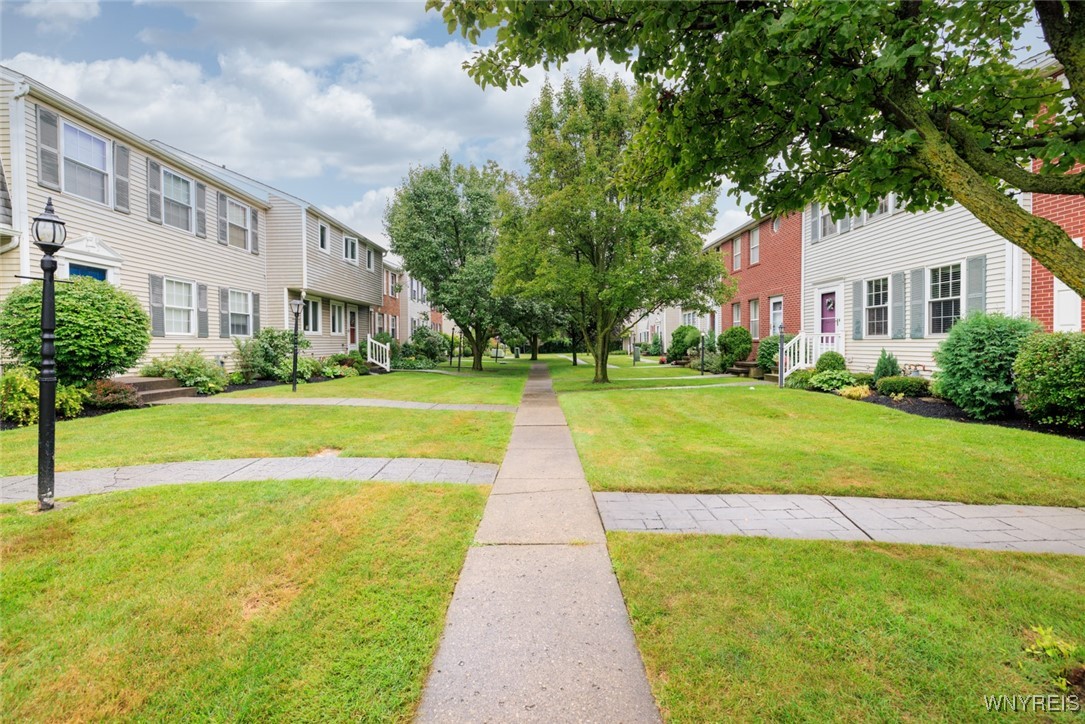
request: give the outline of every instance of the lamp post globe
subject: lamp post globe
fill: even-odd
[[[55,334],[55,275],[58,265],[54,255],[63,248],[66,235],[65,223],[55,213],[50,197],[43,212],[32,220],[32,230],[35,245],[43,252],[41,267],[43,274],[41,326],[41,366],[39,378],[39,429],[38,452],[38,506],[41,511],[51,510],[54,506],[55,482],[55,452],[56,394],[57,380]]]

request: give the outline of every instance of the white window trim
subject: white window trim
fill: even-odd
[[[196,182],[192,178],[163,165],[160,170],[160,184],[162,200],[161,206],[162,220],[163,226],[194,236],[195,234],[195,224]],[[185,181],[189,184],[190,195],[189,214],[189,227],[187,230],[170,224],[166,221],[166,204],[167,200],[174,201],[166,197],[165,180],[165,176],[167,172]]]
[[[61,193],[100,206],[112,209],[113,203],[112,197],[114,181],[113,156],[113,141],[58,114],[58,141],[59,171]],[[105,201],[101,202],[69,191],[65,187],[65,152],[64,125],[69,125],[78,130],[84,132],[105,143],[106,178],[105,189]],[[74,163],[79,163],[73,159]]]
[[[760,298],[748,300],[747,304],[749,311],[749,323],[752,340],[758,340],[761,338],[760,333]],[[757,304],[757,313],[754,314],[753,304]],[[754,335],[754,328],[756,322],[757,331]]]
[[[770,324],[770,334],[774,335],[777,334],[776,326],[773,325],[773,314],[772,309],[774,301],[779,301],[781,306],[780,311],[780,325],[783,325],[784,321],[784,295],[776,295],[768,298],[768,303],[770,314],[769,322]]]
[[[828,208],[826,207],[820,211],[819,220],[819,238],[826,238],[835,235],[839,232],[839,220],[834,221]],[[828,231],[826,228],[826,218],[831,226]]]
[[[227,224],[227,246],[236,249],[247,251],[251,250],[252,237],[251,222],[251,207],[231,197],[227,196],[227,212],[226,216]],[[230,243],[230,229],[231,223],[229,219],[229,209],[231,203],[242,208],[244,214],[245,224],[245,243],[244,247],[238,247]]]
[[[755,228],[750,231],[749,244],[749,261],[748,266],[752,266],[760,263],[759,254],[760,249],[759,228]]]
[[[732,303],[732,327],[741,327],[741,318],[742,306],[741,302]],[[736,310],[739,314],[735,315]]]
[[[892,334],[892,274],[867,278],[862,280],[862,290],[861,299],[857,301],[860,305],[861,317],[863,327],[863,338],[868,339],[890,339]],[[885,279],[887,283],[886,290],[887,295],[885,307],[887,311],[886,316],[886,334],[870,334],[869,322],[867,318],[866,311],[870,308],[867,303],[868,297],[868,291],[867,286],[869,282],[875,281]]]
[[[308,297],[304,300],[307,305],[314,303],[317,305],[318,311],[316,315],[316,327],[313,329],[304,329],[304,319],[305,311],[303,308],[302,317],[303,333],[307,335],[319,335],[323,334],[322,323],[322,314],[323,302],[322,298],[314,297]]]
[[[731,261],[732,262],[731,267],[732,271],[736,271],[741,270],[742,258],[742,237],[740,236],[732,240]]]
[[[358,238],[344,235],[343,238],[342,254],[344,260],[356,266],[359,264],[359,246],[360,246]],[[347,255],[349,241],[353,243],[353,257]]]
[[[325,253],[330,254],[330,227],[326,224],[322,222],[318,222],[318,236],[317,234],[318,249]],[[321,232],[323,232],[323,237],[324,241],[322,245],[321,240]]]
[[[782,217],[775,217],[772,222],[772,229],[773,233],[779,233],[782,226]]]
[[[238,289],[228,289],[229,308],[228,313],[230,328],[229,326],[230,337],[247,338],[252,337],[253,327],[253,303],[252,292]],[[243,314],[240,312],[235,312],[233,308],[233,296],[235,293],[247,296],[248,302],[248,311],[246,315],[248,318],[248,322],[247,326],[248,330],[248,334],[235,334],[232,329],[232,318],[234,314]]]
[[[340,302],[329,302],[330,316],[330,335],[335,336],[346,336],[346,312],[345,305]],[[336,331],[336,313],[337,309],[339,313],[339,331]]]
[[[956,266],[960,266],[960,284],[958,297],[960,314],[959,312],[958,321],[965,318],[966,287],[966,262],[962,260],[932,265],[926,268],[924,293],[925,301],[925,332],[927,337],[944,338],[948,336],[949,332],[934,333],[932,330],[933,326],[933,316],[931,312],[932,302],[953,299],[953,297],[947,297],[936,300],[931,297],[931,276],[934,269]]]
[[[375,267],[375,253],[373,249],[366,244],[364,251],[365,257],[365,267],[367,271],[373,271]]]
[[[181,307],[174,307],[166,304],[166,282],[172,282],[190,285],[191,291],[192,307],[188,308],[189,314],[190,328],[191,332],[169,332],[166,328],[166,323],[164,319],[163,326],[164,335],[168,337],[195,337],[197,333],[197,327],[196,310],[198,303],[198,289],[197,282],[193,279],[185,279],[167,276],[163,278],[163,316],[166,309],[185,309]]]

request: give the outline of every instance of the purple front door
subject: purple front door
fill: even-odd
[[[830,292],[821,294],[821,333],[826,334],[835,333],[836,329],[836,325],[837,313],[835,308],[836,304],[836,297],[835,292]]]

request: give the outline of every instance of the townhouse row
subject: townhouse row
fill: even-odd
[[[57,214],[66,222],[67,242],[58,255],[58,277],[89,276],[112,283],[137,296],[150,315],[152,340],[147,356],[172,353],[177,347],[199,350],[227,364],[236,338],[247,338],[266,326],[292,330],[291,300],[304,300],[299,322],[315,356],[365,348],[366,336],[384,330],[403,340],[422,319],[431,324],[429,305],[403,298],[420,287],[385,249],[315,205],[283,191],[171,146],[139,137],[89,109],[22,74],[0,66],[0,300],[29,276],[39,276],[40,253],[32,242],[31,223],[51,197]]]

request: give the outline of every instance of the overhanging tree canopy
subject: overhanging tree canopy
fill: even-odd
[[[522,66],[559,64],[574,52],[590,49],[630,67],[638,81],[651,87],[653,110],[640,132],[637,176],[688,188],[725,177],[754,198],[751,214],[794,211],[817,199],[839,216],[876,207],[879,198],[893,191],[914,211],[940,208],[956,200],[985,224],[1032,255],[1077,292],[1085,296],[1085,252],[1060,226],[1027,212],[1014,197],[1020,191],[1081,197],[1085,192],[1085,174],[1074,172],[1085,159],[1085,4],[1060,0],[1013,1],[855,0],[851,2],[805,2],[798,0],[708,3],[618,0],[548,3],[501,0],[453,2],[430,0],[429,7],[441,9],[451,31],[459,26],[467,38],[478,42],[482,31],[496,27],[496,46],[477,53],[467,67],[481,85],[523,84]],[[1056,63],[1020,66],[1013,56],[1031,12],[1035,11]],[[1061,64],[1065,84],[1051,74]]]

